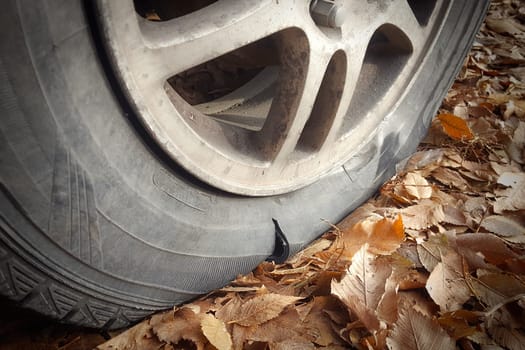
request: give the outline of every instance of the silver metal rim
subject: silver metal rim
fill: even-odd
[[[430,50],[448,9],[446,0],[425,0],[429,5],[422,10],[412,5],[424,0],[336,1],[332,4],[319,0],[323,4],[286,0],[220,0],[195,12],[163,22],[152,22],[137,14],[132,0],[99,0],[98,4],[105,43],[123,88],[146,128],[166,153],[196,177],[224,191],[244,195],[256,196],[280,194],[292,191],[312,183],[350,159],[373,135],[382,122],[395,111],[396,105],[417,75],[418,68]],[[171,77],[230,52],[269,37],[275,42],[278,65],[269,65],[247,83],[226,95],[214,100],[192,106],[183,99],[168,82]]]

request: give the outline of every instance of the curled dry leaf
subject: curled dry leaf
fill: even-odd
[[[406,310],[411,309],[416,311],[427,317],[431,318],[440,311],[438,306],[428,297],[426,293],[422,293],[419,291],[411,290],[413,291],[400,291],[398,295],[398,310]]]
[[[395,350],[421,350],[425,349],[442,350],[449,350],[455,348],[455,342],[437,322],[412,309],[405,309],[400,314],[400,316],[391,334],[387,339],[387,343],[390,349]]]
[[[478,324],[482,322],[479,312],[475,312],[468,310],[457,310],[457,311],[445,313],[439,317],[438,321],[443,328],[456,340],[462,338],[474,335],[478,332]]]
[[[395,254],[383,259],[388,261],[392,268],[392,271],[385,283],[384,292],[378,304],[377,311],[378,318],[390,325],[394,323],[398,317],[398,307],[399,301],[398,294],[400,290],[406,290],[411,289],[424,288],[426,281],[426,277],[418,272],[414,267],[412,261],[400,255]]]
[[[404,233],[404,225],[401,215],[397,215],[394,219],[384,218],[376,222],[371,233],[369,233],[368,246],[370,252],[380,255],[386,255],[391,253],[398,249],[405,238]]]

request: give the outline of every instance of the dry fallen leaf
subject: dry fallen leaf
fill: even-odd
[[[412,309],[406,309],[401,312],[398,322],[396,323],[393,331],[386,341],[391,350],[421,350],[425,349],[442,350],[449,350],[455,348],[455,342],[439,324],[431,319]]]
[[[448,254],[441,256],[441,260],[432,271],[427,281],[426,290],[434,301],[439,305],[442,312],[454,311],[462,308],[463,304],[470,298],[471,292],[464,275],[465,265],[461,256],[454,252],[449,252]]]
[[[459,117],[452,114],[445,113],[443,114],[439,114],[437,117],[441,123],[446,134],[450,137],[456,140],[473,140],[474,136],[471,130],[466,121]]]
[[[459,172],[445,167],[440,167],[432,172],[432,177],[443,184],[448,186],[453,187],[462,191],[469,189],[469,185],[467,181],[461,176]]]
[[[402,216],[403,222],[407,228],[415,229],[418,230],[430,227],[436,225],[441,222],[445,219],[445,214],[442,205],[432,201],[424,201],[419,204],[402,209],[398,211]]]
[[[175,344],[182,340],[190,341],[195,345],[198,350],[204,349],[207,340],[203,334],[200,325],[203,314],[197,313],[190,307],[182,307],[174,312],[170,312],[162,314],[158,314],[153,316],[150,321],[152,331],[161,342]]]
[[[391,253],[398,248],[405,238],[403,220],[399,214],[393,219],[376,216],[371,216],[355,224],[350,228],[342,232],[340,243],[343,245],[341,254],[350,258],[366,243],[368,244],[368,249],[375,254],[382,254],[386,255]]]
[[[111,339],[103,344],[99,345],[96,349],[101,350],[156,350],[162,347],[164,343],[162,342],[154,335],[148,322],[142,322]]]
[[[525,173],[516,173],[513,178],[516,180],[510,185],[510,187],[498,193],[498,197],[494,205],[494,211],[499,214],[509,211],[525,210]],[[502,177],[510,177],[506,172],[500,176],[500,182]]]
[[[255,297],[241,304],[238,308],[234,310],[231,319],[228,323],[235,323],[244,326],[256,326],[268,321],[278,316],[285,308],[303,298],[300,297],[290,296],[277,294],[264,294]]]
[[[494,235],[486,233],[468,233],[468,234],[457,235],[456,242],[459,248],[459,252],[468,260],[469,266],[473,265],[476,258],[481,259],[491,264],[499,265],[510,259],[519,257],[509,248],[502,239]]]
[[[482,219],[481,226],[489,231],[498,235],[502,237],[507,237],[520,236],[525,235],[525,227],[518,222],[510,218],[500,215],[492,215]]]
[[[214,316],[210,314],[205,314],[201,319],[201,328],[204,335],[213,346],[218,350],[228,350],[232,349],[233,344],[230,335],[227,330],[225,324]]]
[[[387,279],[391,273],[391,268],[386,260],[376,259],[376,255],[369,252],[367,244],[365,245],[352,257],[352,264],[343,278],[340,282],[333,281],[331,287],[332,293],[336,296],[353,311],[362,323],[370,330],[376,331],[384,327],[379,320],[376,309],[385,290],[385,284]]]
[[[424,177],[418,172],[411,172],[406,175],[404,181],[404,186],[408,194],[415,199],[426,199],[432,197],[432,187]]]

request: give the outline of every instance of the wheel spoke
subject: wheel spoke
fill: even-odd
[[[384,25],[392,25],[400,29],[409,39],[413,47],[416,48],[423,46],[426,38],[426,30],[419,23],[414,13],[406,0],[393,0],[384,5],[378,2],[360,2],[359,5],[349,3],[346,9],[348,18],[342,28],[343,32],[343,36],[347,41],[362,42],[370,38],[373,32]],[[395,43],[396,38],[393,36],[388,38]]]
[[[229,52],[269,36],[293,25],[291,21],[294,17],[286,15],[290,8],[286,8],[271,0],[262,1],[254,0],[247,1],[223,0],[188,15],[163,22],[152,22],[140,18],[139,22],[142,38],[149,55],[155,57],[159,63],[156,69],[160,79],[164,79],[211,60]]]
[[[322,83],[326,68],[330,60],[331,53],[323,49],[323,46],[311,40],[309,47],[306,39],[297,38],[288,38],[288,43],[293,43],[282,54],[283,65],[279,92],[275,98],[266,121],[256,140],[259,150],[263,155],[265,159],[272,159],[276,165],[284,161],[294,150],[313,108],[315,99]],[[297,33],[287,33],[292,36]]]
[[[394,0],[389,8],[388,15],[388,21],[400,29],[409,39],[412,45],[414,52],[419,52],[424,46],[427,38],[425,29],[418,21],[412,9],[406,0]]]
[[[330,149],[333,143],[337,138],[343,122],[347,114],[350,102],[354,94],[358,88],[358,83],[367,49],[368,39],[352,43],[349,43],[345,50],[347,62],[344,87],[340,99],[344,102],[339,105],[323,146],[322,152],[330,152]]]

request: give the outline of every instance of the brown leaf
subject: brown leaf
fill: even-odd
[[[380,255],[387,255],[397,250],[405,238],[403,221],[401,215],[397,215],[395,219],[384,218],[376,222],[373,226],[372,231],[369,235],[368,243],[370,252]]]
[[[198,350],[202,350],[207,341],[201,330],[200,324],[203,314],[198,314],[189,307],[182,307],[174,312],[170,312],[162,314],[155,315],[151,318],[150,323],[153,332],[158,338],[160,340],[167,343],[176,344],[183,339],[193,342]]]
[[[403,217],[403,222],[407,228],[415,229],[418,230],[436,225],[441,222],[445,219],[445,214],[442,205],[429,200],[422,202],[419,204],[404,208],[398,211]]]
[[[246,336],[246,341],[257,342],[263,342],[272,344],[280,343],[288,339],[304,339],[310,342],[314,339],[308,334],[313,332],[301,322],[299,314],[295,308],[288,308],[281,313],[280,315],[265,323],[252,327],[252,331]]]
[[[332,292],[337,297],[348,307],[352,310],[363,324],[371,331],[377,331],[382,327],[377,315],[376,309],[385,290],[385,284],[387,279],[391,273],[391,267],[383,260],[376,259],[376,256],[372,254],[368,251],[368,246],[364,245],[352,258],[352,263],[345,276],[340,282],[333,281],[331,286]]]
[[[441,123],[446,134],[450,137],[457,140],[473,140],[474,136],[468,125],[465,120],[452,114],[441,114],[437,116]]]
[[[406,284],[411,277],[413,277],[412,273],[416,272],[413,268],[413,262],[402,256],[396,254],[383,259],[389,262],[392,267],[392,271],[385,283],[385,290],[377,306],[377,314],[379,319],[390,325],[396,321],[398,317],[398,294],[402,284]],[[425,284],[421,285],[424,287]]]
[[[516,173],[512,176],[515,180],[510,184],[511,187],[500,193],[494,205],[494,212],[501,214],[505,211],[525,210],[525,173]],[[503,173],[498,180],[498,182],[503,182],[501,178],[509,177],[508,173]]]
[[[424,350],[428,349],[439,350],[449,350],[455,348],[455,342],[438,323],[416,311],[411,309],[406,309],[400,315],[399,319],[394,328],[391,334],[387,339],[387,343],[390,349],[395,350]]]
[[[481,226],[489,231],[498,235],[502,237],[509,237],[525,235],[525,228],[521,224],[514,220],[501,215],[494,215],[486,217],[481,223]]]
[[[303,298],[300,297],[290,296],[270,293],[257,296],[240,305],[234,312],[232,319],[229,323],[236,323],[245,326],[256,326],[268,321],[276,317],[288,306]]]
[[[494,235],[486,233],[474,233],[472,234],[461,234],[456,237],[456,242],[462,254],[468,258],[467,250],[473,252],[474,256],[479,257],[494,265],[499,265],[510,259],[517,257],[517,254],[510,250],[502,239]]]
[[[507,273],[482,270],[478,270],[478,278],[472,280],[472,284],[474,287],[477,295],[486,306],[493,307],[499,306],[506,301],[514,297],[522,295],[525,296],[525,282],[523,281],[517,275]]]
[[[301,338],[296,338],[292,339],[286,339],[280,342],[274,343],[270,343],[269,346],[270,350],[313,350],[317,349],[316,346],[309,341]]]
[[[430,169],[438,168],[442,159],[443,159],[444,153],[442,149],[429,149],[431,150],[420,151],[413,154],[410,158],[405,166],[404,171],[412,171],[421,169],[426,168],[424,169],[432,168]]]
[[[440,263],[442,258],[442,254],[446,254],[450,251],[449,242],[449,237],[443,235],[431,237],[429,240],[417,245],[416,249],[418,253],[419,258],[422,264],[428,272],[432,272],[439,262]]]
[[[433,177],[440,182],[445,185],[453,187],[463,191],[467,190],[470,187],[468,183],[457,171],[444,167],[440,167],[432,172],[432,177]]]
[[[204,335],[213,346],[218,350],[231,350],[233,345],[230,334],[228,332],[224,323],[210,314],[204,314],[201,319],[201,328]]]
[[[456,310],[458,311],[444,313],[444,314],[440,316],[438,320],[441,326],[448,331],[448,332],[455,340],[462,338],[472,335],[476,333],[478,329],[477,324],[481,323],[480,316],[479,312],[475,312],[467,310]]]
[[[293,267],[297,267],[302,264],[301,262],[309,259],[318,253],[330,247],[333,241],[326,239],[322,238],[315,241],[303,250],[298,253],[294,256],[288,259],[287,263],[293,266]]]
[[[153,350],[158,350],[165,343],[160,341],[152,332],[148,319],[136,325],[106,342],[98,346],[96,349],[101,350]]]
[[[367,218],[354,224],[350,229],[343,231],[341,239],[343,246],[343,254],[347,257],[351,258],[365,243],[368,243],[369,250],[377,254],[390,254],[398,248],[405,238],[403,222],[400,214],[394,219],[380,217],[376,215]]]
[[[409,291],[399,291],[398,298],[398,310],[405,310],[412,309],[422,314],[427,317],[431,318],[439,312],[439,308],[426,293],[422,293],[416,290]]]
[[[524,36],[525,26],[512,19],[506,18],[487,18],[485,22],[489,28],[500,34],[509,34],[519,38],[523,38]]]
[[[313,330],[314,343],[321,346],[328,346],[340,344],[343,344],[342,340],[334,330],[331,317],[327,312],[331,311],[334,313],[338,312],[343,313],[340,302],[333,296],[327,297],[316,297],[314,300],[314,306],[308,315],[305,321],[309,328]],[[346,312],[343,316],[343,317],[347,316]]]
[[[525,350],[525,335],[522,330],[509,328],[504,325],[496,325],[489,328],[488,331],[497,343],[509,349],[514,350]]]
[[[443,222],[444,222],[455,225],[467,225],[467,219],[462,209],[457,207],[458,206],[450,205],[444,205],[443,207],[443,211],[445,216],[443,220]]]
[[[432,188],[426,179],[422,176],[420,172],[411,172],[406,174],[403,184],[408,194],[415,199],[424,199],[432,197]]]
[[[453,311],[460,309],[463,305],[471,296],[471,292],[469,287],[465,280],[464,273],[465,266],[460,255],[451,250],[447,255],[442,255],[441,260],[432,271],[427,281],[426,290],[434,301],[439,305],[442,312]]]
[[[507,147],[507,151],[512,160],[516,161],[516,162],[521,164],[525,164],[525,122],[520,121],[518,126],[515,130],[512,138],[512,142],[509,143]]]

